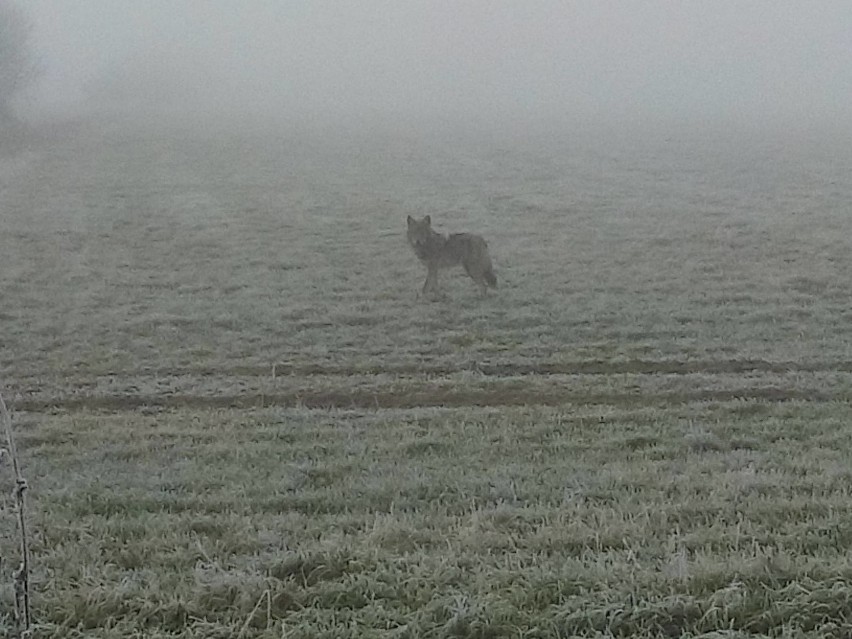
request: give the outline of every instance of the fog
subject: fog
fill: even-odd
[[[550,119],[641,120],[731,120],[817,123],[849,120],[852,96],[852,9],[847,0],[806,3],[795,0],[716,1],[658,0],[512,2],[476,0],[455,3],[370,0],[349,3],[308,0],[145,0],[26,0],[34,25],[34,44],[45,71],[25,110],[38,119],[111,112],[196,117],[198,113],[242,117],[276,117],[310,121],[370,118],[546,121]]]

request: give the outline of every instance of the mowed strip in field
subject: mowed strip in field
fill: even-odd
[[[243,140],[137,136],[110,131],[60,139],[5,167],[0,242],[10,267],[0,272],[3,291],[2,392],[11,406],[30,498],[35,613],[47,637],[621,637],[849,635],[852,591],[852,327],[842,274],[850,272],[849,177],[809,146],[793,159],[756,144],[728,168],[726,150],[709,145],[699,158],[661,145],[603,148],[578,142],[526,152],[454,143],[405,149],[357,140],[317,148],[297,139]],[[483,301],[460,273],[441,274],[446,299],[429,303],[415,298],[425,274],[403,242],[405,215],[428,207],[440,229],[482,231],[495,257],[500,288]],[[15,557],[14,519],[1,517],[0,556]],[[0,565],[4,600],[10,600],[12,560]],[[2,467],[0,494],[9,495],[12,480]]]
[[[650,361],[592,362],[529,365],[517,364],[477,364],[466,370],[449,370],[446,366],[398,367],[384,371],[371,366],[359,370],[328,366],[299,368],[282,365],[265,370],[249,367],[203,371],[155,371],[144,374],[112,374],[75,380],[73,372],[62,378],[35,375],[16,379],[6,387],[15,397],[13,407],[22,411],[41,411],[53,409],[122,411],[143,408],[262,408],[268,406],[316,408],[391,408],[559,405],[563,404],[633,406],[669,405],[696,401],[755,400],[783,401],[796,400],[847,401],[852,399],[852,371],[848,362],[826,362],[801,365],[791,362],[733,361],[715,362],[654,362]]]

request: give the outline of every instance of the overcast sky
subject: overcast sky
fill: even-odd
[[[629,118],[660,117],[849,118],[852,101],[852,1],[848,0],[514,0],[355,1],[267,0],[25,0],[36,26],[35,41],[46,71],[39,94],[40,104],[80,109],[89,101],[124,101],[143,107],[328,114],[415,114],[541,117],[555,115]]]

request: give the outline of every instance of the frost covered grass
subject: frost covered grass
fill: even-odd
[[[852,362],[848,301],[850,145],[834,141],[642,136],[602,139],[565,133],[545,140],[363,137],[140,135],[108,127],[35,143],[14,158],[0,158],[1,322],[0,371],[30,489],[33,610],[40,632],[54,637],[501,637],[771,635],[847,636],[852,630],[847,604],[852,588],[850,505]],[[405,244],[405,216],[429,212],[439,230],[479,232],[488,239],[501,287],[483,301],[461,271],[442,273],[443,301],[429,303],[415,298],[425,273]],[[0,516],[0,556],[15,550],[14,518]],[[7,588],[12,567],[4,560],[0,582]]]

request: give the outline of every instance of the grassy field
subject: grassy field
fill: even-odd
[[[247,131],[219,135],[103,126],[37,138],[21,153],[0,158],[0,390],[12,409],[29,494],[35,614],[42,637],[630,637],[849,636],[852,632],[852,315],[848,282],[852,273],[852,154],[849,136],[815,131],[781,136],[751,131],[573,132],[537,136],[366,131],[348,134]],[[488,239],[501,288],[483,300],[460,270],[442,273],[443,301],[416,299],[426,273],[405,244],[405,216],[430,213],[438,229],[479,231]],[[0,632],[9,627],[17,539],[10,507],[11,471],[0,466]]]

